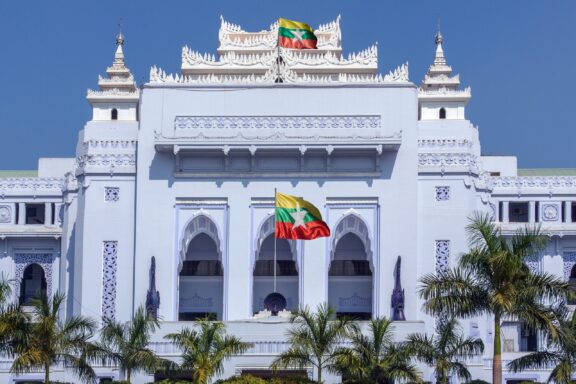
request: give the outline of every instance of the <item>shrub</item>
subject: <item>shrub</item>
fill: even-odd
[[[477,379],[470,381],[469,384],[491,384],[488,382],[483,380]]]
[[[266,380],[256,377],[249,375],[245,375],[241,376],[237,376],[231,377],[227,379],[221,380],[216,381],[215,384],[266,384],[267,382]]]

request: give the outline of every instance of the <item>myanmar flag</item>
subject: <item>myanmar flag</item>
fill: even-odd
[[[280,193],[276,193],[275,226],[275,238],[312,240],[321,237],[326,237],[330,236],[330,229],[322,219],[320,212],[316,207],[307,201],[297,197]]]
[[[312,28],[307,24],[280,18],[279,21],[279,45],[284,48],[303,49],[317,49],[317,38],[314,34]]]

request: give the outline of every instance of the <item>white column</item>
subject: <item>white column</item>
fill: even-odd
[[[52,203],[45,203],[45,210],[44,221],[44,225],[52,225]]]
[[[565,201],[564,204],[564,222],[569,223],[573,222],[572,221],[571,214],[571,206],[572,202],[570,201]]]
[[[63,223],[61,221],[60,214],[62,207],[63,204],[61,203],[55,203],[54,218],[54,225],[60,225],[60,227]]]
[[[536,222],[536,212],[535,205],[536,207],[535,201],[529,201],[528,220],[529,223],[533,223]]]
[[[501,222],[505,222],[503,223],[509,222],[509,202],[507,201],[503,201],[502,204],[502,215]]]
[[[18,223],[16,224],[22,225],[26,223],[26,204],[24,203],[18,203]]]

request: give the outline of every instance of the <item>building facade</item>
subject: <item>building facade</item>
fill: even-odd
[[[472,92],[463,87],[444,57],[442,35],[437,33],[434,60],[420,86],[410,81],[406,63],[384,75],[379,74],[377,45],[349,56],[342,53],[340,17],[333,22],[317,27],[318,50],[294,50],[277,48],[277,23],[260,32],[248,32],[222,19],[216,56],[183,48],[181,72],[174,75],[152,66],[149,82],[138,88],[124,60],[124,38],[119,34],[114,62],[98,80],[99,89],[87,91],[94,114],[79,133],[75,159],[40,159],[37,173],[0,172],[0,270],[18,283],[14,298],[24,305],[39,291],[67,293],[64,316],[79,315],[128,321],[138,307],[148,304],[163,322],[151,346],[161,356],[176,359],[179,351],[162,336],[190,325],[198,317],[210,316],[226,323],[229,332],[255,344],[248,353],[227,361],[223,377],[267,369],[274,357],[286,348],[287,313],[301,306],[313,307],[326,301],[340,313],[364,319],[392,315],[392,295],[397,282],[404,290],[404,321],[394,322],[398,341],[415,332],[434,332],[435,319],[425,314],[417,290],[421,276],[451,267],[468,248],[465,227],[474,211],[487,212],[506,234],[531,223],[540,225],[551,241],[545,251],[530,261],[530,268],[549,272],[569,281],[576,276],[576,173],[569,170],[517,170],[516,157],[482,157],[478,131],[464,113]],[[274,190],[303,197],[319,207],[332,232],[331,237],[308,241],[274,240]],[[486,316],[461,322],[465,334],[484,339],[486,354],[468,362],[474,378],[491,378],[492,320]],[[518,322],[509,321],[503,328],[504,363],[527,351],[545,347],[542,338]],[[9,373],[10,361],[0,361],[2,383],[43,378],[42,372],[16,376]],[[286,310],[274,316],[265,310],[269,293],[278,292],[286,302]],[[526,379],[544,381],[548,371],[503,374],[508,383]],[[120,378],[116,367],[95,367],[102,378]],[[54,367],[53,378],[75,381],[63,367]],[[394,269],[400,255],[403,267],[396,282]],[[424,378],[433,380],[433,371],[422,365]],[[137,376],[137,383],[152,382],[152,376]],[[340,382],[335,375],[328,382]]]

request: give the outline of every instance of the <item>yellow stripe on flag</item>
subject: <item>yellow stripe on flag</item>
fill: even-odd
[[[292,29],[309,30],[307,31],[313,32],[312,28],[307,24],[305,23],[294,21],[288,20],[283,18],[279,18],[279,26],[283,28]]]
[[[296,209],[298,204],[301,209],[305,209],[318,220],[323,220],[320,211],[313,205],[307,201],[303,199],[290,195],[283,194],[276,192],[276,208]]]

